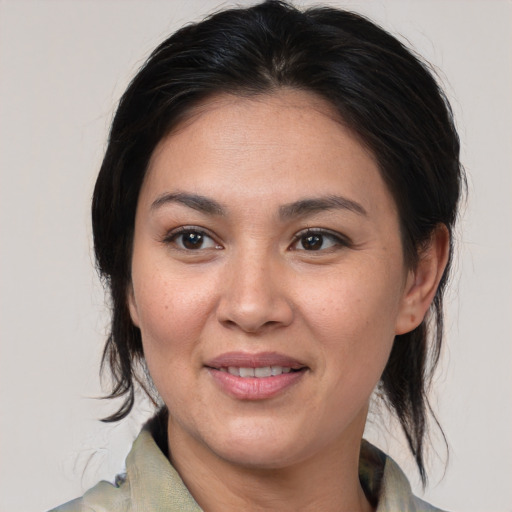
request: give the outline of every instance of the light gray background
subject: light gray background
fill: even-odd
[[[93,399],[102,393],[97,374],[107,319],[102,290],[93,271],[88,203],[105,144],[106,134],[116,101],[147,53],[172,30],[221,6],[230,5],[216,0],[163,1],[79,0],[0,0],[0,295],[0,512],[27,512],[43,510],[79,495],[100,478],[111,479],[122,467],[127,450],[148,408],[144,404],[131,419],[113,427],[96,421],[114,405]],[[512,510],[512,387],[511,383],[512,249],[511,174],[512,164],[512,2],[507,0],[385,1],[329,1],[366,14],[412,45],[436,67],[452,101],[462,141],[464,163],[469,174],[469,200],[458,235],[459,256],[456,261],[453,289],[448,301],[447,344],[434,398],[451,450],[447,472],[432,451],[431,486],[425,494],[426,499],[446,509],[483,512]],[[413,467],[395,427],[373,416],[368,436],[390,451],[411,476],[417,492],[421,494]],[[443,446],[434,435],[434,447],[443,456]]]

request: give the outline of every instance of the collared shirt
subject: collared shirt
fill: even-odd
[[[181,478],[157,444],[147,425],[134,442],[126,461],[126,473],[116,478],[115,485],[102,481],[84,494],[84,496],[54,509],[51,512],[203,512],[191,495]],[[377,503],[376,512],[443,512],[413,495],[408,480],[397,464],[393,460],[371,444],[363,440],[361,451],[359,472],[362,485],[372,500]]]

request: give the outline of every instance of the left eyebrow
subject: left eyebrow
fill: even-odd
[[[289,204],[284,205],[279,208],[279,212],[280,218],[284,220],[288,219],[312,214],[323,211],[334,210],[347,210],[360,215],[367,216],[367,212],[363,206],[359,203],[344,197],[335,195],[315,198],[305,198]]]

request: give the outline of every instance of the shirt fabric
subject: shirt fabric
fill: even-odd
[[[117,477],[114,484],[102,481],[85,493],[82,497],[54,509],[51,512],[202,512],[177,472],[159,447],[148,423],[137,437],[126,460],[126,473]],[[361,483],[370,500],[376,504],[376,512],[443,512],[413,495],[407,478],[395,462],[376,447],[363,440],[361,450],[359,473]]]

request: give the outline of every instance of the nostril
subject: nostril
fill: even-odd
[[[257,334],[278,328],[288,324],[280,321],[273,320],[262,322],[256,322],[252,323],[246,320],[237,320],[227,319],[225,320],[221,320],[221,323],[226,327],[230,329],[240,329],[249,334]]]
[[[257,333],[263,330],[275,329],[281,326],[289,325],[293,317],[293,311],[285,295],[286,291],[275,281],[267,277],[260,276],[257,281],[255,277],[250,279],[246,275],[238,277],[232,276],[231,280],[226,280],[226,287],[221,295],[216,312],[218,321],[228,328],[237,328],[249,333]]]

